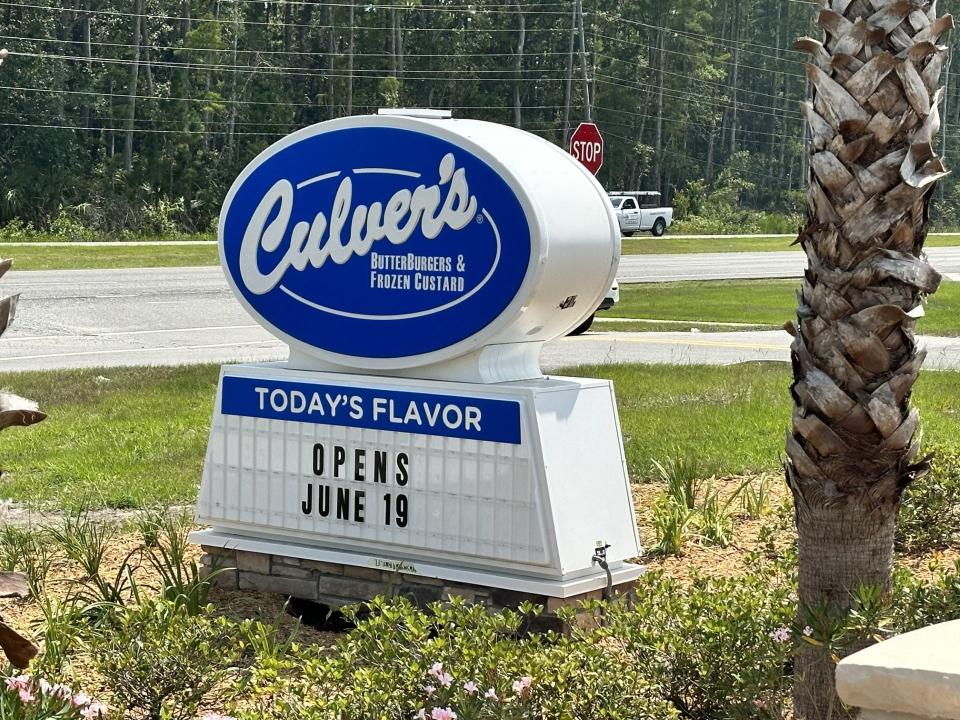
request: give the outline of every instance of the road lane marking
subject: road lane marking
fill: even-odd
[[[659,324],[685,324],[724,327],[744,327],[748,328],[767,327],[777,329],[781,326],[771,323],[756,322],[754,323],[689,320],[684,320],[641,318],[603,317],[598,316],[594,320],[599,323],[636,323]]]
[[[93,351],[85,351],[65,353],[53,353],[37,355],[0,358],[0,363],[16,361],[45,359],[59,357],[72,357],[134,353],[157,353],[170,350],[181,351],[212,349],[231,347],[239,347],[259,345],[264,346],[271,346],[271,341],[256,341],[254,342],[213,344],[207,345],[169,347],[157,347],[126,349],[108,349]]]
[[[64,335],[22,336],[10,335],[6,336],[7,341],[50,340],[91,339],[105,337],[114,337],[138,335],[215,330],[240,330],[262,328],[258,324],[235,326],[209,326],[182,328],[159,329],[128,331],[119,331],[99,333]]]
[[[760,343],[750,343],[730,341],[709,341],[665,338],[649,338],[617,337],[603,340],[612,343],[621,342],[641,344],[687,346],[745,349],[786,351],[790,349],[788,344],[782,345],[776,345]],[[601,339],[598,335],[585,335],[578,338],[566,338],[582,344],[589,341]]]

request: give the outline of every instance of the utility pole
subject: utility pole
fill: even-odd
[[[654,178],[657,190],[663,192],[662,176],[663,136],[662,130],[663,126],[663,101],[665,77],[665,29],[661,28],[659,34],[659,55],[658,62],[659,66],[658,79],[657,112],[655,131],[655,167]]]
[[[592,114],[587,65],[587,59],[585,43],[584,18],[582,0],[576,0],[576,8],[578,21],[580,45],[583,92],[586,120],[588,122],[592,122]]]
[[[576,0],[572,4],[571,30],[569,40],[565,81],[564,117],[563,136],[563,146],[567,147],[570,137],[570,112],[572,93],[572,88],[573,58],[575,46],[575,40],[577,32],[577,5]]]
[[[141,49],[141,25],[144,8],[143,0],[137,0],[133,22],[133,62],[131,66],[128,93],[128,112],[126,134],[124,150],[124,169],[128,171],[132,170],[132,159],[135,119],[136,115],[136,99]]]
[[[349,0],[349,28],[347,93],[346,102],[346,112],[347,116],[352,115],[353,110],[354,61],[355,43],[355,30],[354,26],[355,20],[355,4],[354,0]]]
[[[952,48],[948,53],[944,78],[943,107],[941,115],[942,119],[941,136],[941,158],[945,158],[947,153],[948,122],[949,118],[948,110],[949,106],[950,72],[952,63]],[[944,198],[944,191],[945,183],[941,182],[938,189],[941,203]]]

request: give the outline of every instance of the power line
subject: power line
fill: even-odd
[[[599,17],[607,21],[620,22],[653,30],[668,32],[693,39],[707,39],[716,42],[732,44],[742,48],[756,47],[785,54],[803,55],[803,53],[789,48],[782,48],[744,40],[737,41],[708,34],[656,25],[612,13],[590,13],[590,17]],[[261,26],[319,29],[336,29],[343,26],[313,25],[309,24],[269,21],[255,21],[244,18],[241,24]],[[225,25],[233,23],[231,19],[192,18],[183,16],[142,14],[145,19],[216,23]],[[0,6],[6,6],[62,12],[63,8],[53,6],[32,4],[2,0]],[[79,12],[88,15],[102,15],[128,17],[137,17],[136,13],[107,10],[84,10]],[[458,32],[466,31],[515,33],[516,29],[486,28],[457,28]],[[545,11],[522,11],[526,15],[548,15],[561,17],[569,14],[569,10]],[[450,30],[452,28],[418,27],[404,27],[403,31],[416,31],[433,32]],[[431,11],[463,13],[462,8],[447,8],[430,6]],[[417,7],[385,6],[394,9],[414,12],[427,8]],[[387,30],[383,27],[354,25],[353,30]],[[530,28],[530,30],[553,32],[566,32],[566,28]],[[516,11],[497,10],[489,12],[495,14],[517,14]],[[269,1],[261,0],[252,0],[263,5],[269,5]],[[343,3],[336,6],[349,7],[349,4]]]
[[[83,10],[82,14],[93,15],[102,15],[118,17],[139,17],[152,20],[175,21],[197,23],[212,23],[227,25],[233,22],[230,18],[219,19],[195,17],[141,14],[109,10]],[[341,26],[316,25],[300,23],[286,23],[266,21],[256,21],[244,19],[241,24],[247,25],[289,28],[302,28],[318,30],[333,29]],[[58,12],[62,12],[63,8],[45,5],[38,5],[2,0],[0,6],[5,6]],[[464,32],[507,33],[516,34],[516,29],[492,28],[456,28],[456,32]],[[428,32],[450,31],[454,28],[447,27],[413,27],[403,26],[403,31]],[[381,31],[389,29],[378,26],[373,26],[353,25],[353,30],[372,30]],[[565,28],[536,28],[541,32],[565,32]]]
[[[786,71],[760,67],[739,63],[740,68],[801,79],[805,79],[805,75],[801,73],[794,73]],[[616,37],[597,34],[598,38],[660,52],[660,49],[647,44]],[[664,48],[663,52],[693,59],[701,59],[697,55],[680,51]],[[595,53],[599,57],[609,58],[621,62],[631,62],[623,59],[601,53]],[[727,59],[710,58],[711,62],[731,64],[733,60]],[[778,58],[774,56],[764,55],[765,58],[790,62],[785,58]],[[644,65],[640,63],[633,63],[653,69],[654,66]]]
[[[502,69],[404,69],[402,73],[389,69],[354,68],[353,74],[330,73],[327,68],[318,68],[311,72],[304,72],[302,68],[290,66],[213,64],[204,64],[151,60],[150,66],[171,69],[237,71],[255,73],[278,74],[294,77],[316,77],[320,75],[325,77],[342,78],[370,76],[377,77],[385,77],[395,72],[398,80],[437,80],[437,74],[468,73],[484,75],[496,73],[500,76],[485,79],[504,81],[513,81],[517,79],[512,75],[503,75],[509,71]],[[36,53],[14,50],[9,50],[9,55],[48,60],[77,61],[124,65],[128,66],[141,61],[127,58],[90,57],[50,53]],[[528,68],[524,72],[555,73],[565,72],[560,68]],[[520,78],[524,81],[535,81],[545,78]],[[472,80],[485,78],[455,78],[462,80]],[[428,77],[414,77],[417,73]]]
[[[194,52],[213,52],[225,54],[233,53],[232,48],[201,48],[186,46],[162,45],[135,45],[127,43],[117,43],[98,41],[91,41],[50,38],[38,38],[18,36],[0,35],[0,39],[30,42],[65,43],[127,49],[170,50],[187,53]],[[245,49],[237,48],[236,53],[263,55],[285,55],[315,57],[343,57],[344,53],[334,53],[323,51],[270,50],[256,49]],[[404,58],[450,58],[450,53],[404,53]],[[514,57],[514,53],[457,53],[457,57]],[[353,57],[370,57],[385,58],[390,56],[385,52],[358,53],[354,52]],[[565,51],[531,53],[531,57],[552,56],[567,56]],[[86,56],[80,56],[83,61],[89,60]]]
[[[138,100],[172,101],[211,104],[295,107],[304,107],[319,108],[318,103],[286,101],[271,101],[233,100],[225,98],[205,98],[174,96],[146,95],[137,94],[132,97]],[[0,85],[0,90],[37,93],[75,95],[108,98],[130,99],[131,95],[124,93],[118,93],[72,90]],[[512,105],[448,105],[443,105],[443,109],[464,110],[505,110],[512,109]],[[524,105],[524,109],[560,109],[563,105],[555,104],[553,105]],[[362,109],[378,109],[381,105],[362,105],[354,104],[353,108]]]

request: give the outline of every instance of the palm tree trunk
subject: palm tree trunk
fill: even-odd
[[[791,323],[794,409],[792,428],[786,439],[786,475],[795,501],[799,548],[800,623],[813,624],[809,610],[841,614],[849,609],[853,594],[861,584],[889,589],[896,517],[904,487],[929,469],[929,458],[919,458],[918,415],[909,400],[925,353],[916,344],[913,326],[924,296],[937,290],[940,278],[923,256],[930,193],[945,170],[932,145],[939,128],[939,78],[948,51],[935,43],[952,25],[951,18],[937,18],[935,0],[882,5],[865,0],[828,0],[817,21],[826,33],[825,43],[803,37],[796,46],[813,57],[807,68],[813,100],[803,104],[810,131],[808,217],[799,239],[809,261],[799,300],[797,323]],[[811,644],[799,652],[796,665],[795,715],[798,720],[848,717],[835,695],[833,660]]]

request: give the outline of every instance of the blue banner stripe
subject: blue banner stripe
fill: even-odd
[[[519,444],[521,439],[520,403],[516,401],[368,388],[361,388],[233,376],[224,376],[222,386],[221,412],[226,415],[253,417],[348,427],[352,427],[515,444]]]

